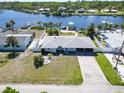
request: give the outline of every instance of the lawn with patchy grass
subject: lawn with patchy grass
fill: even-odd
[[[23,60],[25,61],[19,62],[9,62],[9,63],[2,67],[0,67],[0,83],[24,83],[41,84],[62,84],[73,85],[77,85],[81,84],[83,80],[82,81],[82,76],[80,70],[79,64],[77,58],[77,57],[64,56],[60,57],[55,57],[54,61],[52,63],[45,65],[44,66],[37,69],[35,68],[33,60],[34,55],[30,55]]]
[[[75,36],[75,33],[71,32],[60,32],[60,36]]]
[[[124,84],[121,79],[119,75],[118,77],[118,75],[114,69],[113,68],[111,64],[107,58],[105,57],[106,56],[101,53],[97,53],[96,59],[104,74],[109,82],[113,85],[119,85],[123,86]]]
[[[0,52],[0,66],[2,66],[6,64],[7,62],[8,64],[8,60],[9,61],[7,57],[8,53]]]

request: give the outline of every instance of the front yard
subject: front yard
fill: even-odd
[[[0,83],[24,83],[41,84],[62,84],[73,85],[77,85],[81,84],[83,80],[82,81],[82,76],[80,70],[80,68],[78,62],[77,57],[63,56],[59,57],[55,57],[53,62],[37,69],[35,68],[33,60],[34,55],[37,55],[35,54],[31,55],[30,55],[27,57],[21,62],[9,62],[5,65],[0,67]]]
[[[2,66],[8,63],[9,60],[7,58],[8,53],[6,53],[0,52],[0,66]]]

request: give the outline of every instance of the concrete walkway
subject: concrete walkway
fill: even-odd
[[[83,78],[84,81],[82,85],[71,85],[73,86],[69,85],[38,85],[24,84],[24,85],[22,84],[18,85],[20,84],[15,85],[17,84],[5,85],[7,84],[3,85],[0,85],[0,92],[8,86],[9,86],[16,89],[20,91],[20,93],[40,93],[42,91],[47,91],[49,93],[59,93],[57,92],[62,93],[124,93],[124,87],[118,86],[114,86],[110,85],[103,74],[94,57],[90,56],[78,56],[79,63],[81,70],[81,71]]]

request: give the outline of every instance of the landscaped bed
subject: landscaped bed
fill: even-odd
[[[55,57],[53,62],[52,62],[49,64],[43,66],[37,69],[35,68],[33,60],[34,55],[37,55],[35,54],[31,55],[30,55],[23,60],[25,61],[19,62],[10,62],[7,64],[1,67],[0,68],[0,83],[24,83],[41,84],[62,84],[77,85],[81,84],[83,80],[82,81],[82,76],[80,70],[79,64],[77,58],[78,57],[63,56],[59,57]]]
[[[108,59],[101,53],[97,53],[96,59],[104,74],[109,82],[113,85],[119,85],[123,86],[124,84],[121,79],[119,75],[118,77],[118,75],[114,69],[113,68]]]

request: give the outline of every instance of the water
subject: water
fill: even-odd
[[[15,23],[15,27],[19,27],[24,26],[24,25],[29,23],[34,24],[35,24],[39,21],[46,22],[62,22],[62,25],[67,25],[70,21],[74,22],[76,27],[77,27],[77,29],[84,27],[86,27],[90,25],[90,23],[93,23],[97,25],[102,23],[103,20],[107,21],[111,21],[111,22],[119,24],[124,23],[124,17],[120,16],[116,17],[110,16],[83,16],[79,17],[81,16],[77,16],[61,17],[51,16],[47,16],[40,14],[35,15],[33,14],[29,14],[21,12],[19,12],[11,10],[4,10],[4,12],[2,13],[0,13],[0,27],[5,27],[5,23],[9,20],[11,19],[15,20],[16,24]]]

